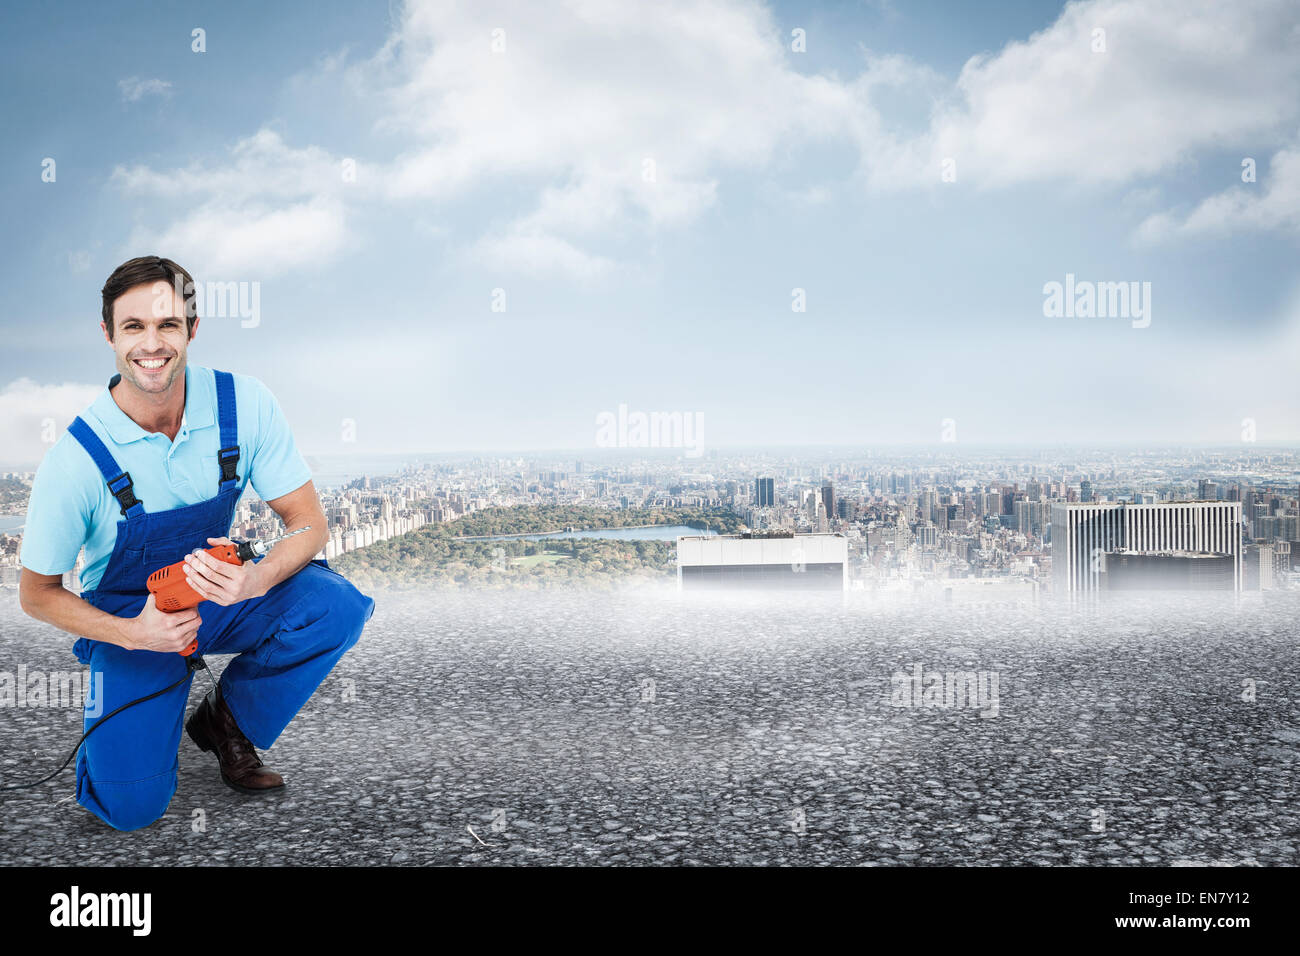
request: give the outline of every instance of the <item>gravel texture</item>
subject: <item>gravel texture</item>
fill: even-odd
[[[1296,796],[1299,591],[1156,602],[1135,598],[1097,608],[889,603],[860,597],[768,599],[682,596],[657,587],[622,593],[544,592],[375,593],[377,608],[366,632],[264,758],[289,784],[279,796],[246,798],[220,783],[214,758],[182,738],[179,789],[165,817],[139,832],[114,832],[74,802],[72,770],[33,791],[0,795],[0,864],[714,865],[1296,864],[1300,833]],[[0,778],[10,783],[51,770],[77,739],[80,709],[0,707]],[[0,670],[76,668],[70,638],[23,615],[12,592],[0,593]],[[924,668],[997,674],[997,706],[899,706],[890,678]],[[191,689],[191,708],[208,685],[201,676]]]

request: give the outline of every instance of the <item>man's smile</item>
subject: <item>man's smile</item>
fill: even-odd
[[[172,359],[168,358],[131,359],[137,366],[147,371],[156,371],[161,369]]]

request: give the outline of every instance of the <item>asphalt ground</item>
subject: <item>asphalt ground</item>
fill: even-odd
[[[365,632],[263,759],[288,780],[281,794],[250,798],[223,786],[213,757],[181,738],[179,789],[164,817],[140,831],[116,832],[75,803],[72,770],[34,790],[0,795],[0,864],[163,865],[810,865],[1295,865],[1300,837],[1297,785],[1300,592],[1126,600],[1088,609],[1041,605],[946,605],[917,600],[701,597],[654,586],[624,592],[550,591],[376,592],[376,611]],[[0,706],[0,784],[40,776],[62,761],[80,732],[80,706]],[[81,669],[71,654],[72,638],[24,616],[12,591],[0,592],[0,672]],[[950,673],[948,700],[928,675]],[[191,688],[190,709],[209,686],[201,676]]]

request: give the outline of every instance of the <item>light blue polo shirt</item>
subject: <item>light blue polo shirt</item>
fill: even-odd
[[[211,368],[187,364],[185,372],[186,398],[181,426],[174,442],[161,432],[149,433],[123,412],[107,388],[81,415],[124,471],[130,472],[134,492],[149,513],[194,504],[217,496],[221,470],[217,460],[220,446],[215,375]],[[71,570],[84,544],[87,562],[81,576],[82,590],[94,590],[105,571],[115,543],[121,508],[87,450],[66,429],[42,460],[34,479],[22,536],[20,559],[22,566],[40,574],[61,574]],[[241,495],[248,485],[266,502],[296,490],[311,479],[312,473],[299,453],[278,401],[259,379],[232,372],[236,400],[240,456],[237,467]]]

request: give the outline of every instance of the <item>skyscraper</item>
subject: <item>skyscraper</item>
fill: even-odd
[[[775,507],[774,478],[768,477],[759,477],[755,483],[755,507]]]
[[[844,591],[847,586],[848,549],[845,537],[839,534],[771,534],[685,536],[677,538],[677,573],[679,590],[743,589]],[[819,504],[819,499],[810,498],[810,503]]]
[[[1140,505],[1127,502],[1053,503],[1051,529],[1054,588],[1060,593],[1088,593],[1106,589],[1107,554],[1141,555],[1186,564],[1192,559],[1216,556],[1231,558],[1231,589],[1242,590],[1241,506],[1240,502],[1187,501]],[[1154,566],[1160,561],[1144,561],[1143,565]]]
[[[923,551],[934,551],[937,545],[937,540],[938,529],[934,524],[927,520],[921,522],[917,530],[916,539],[918,547]]]

